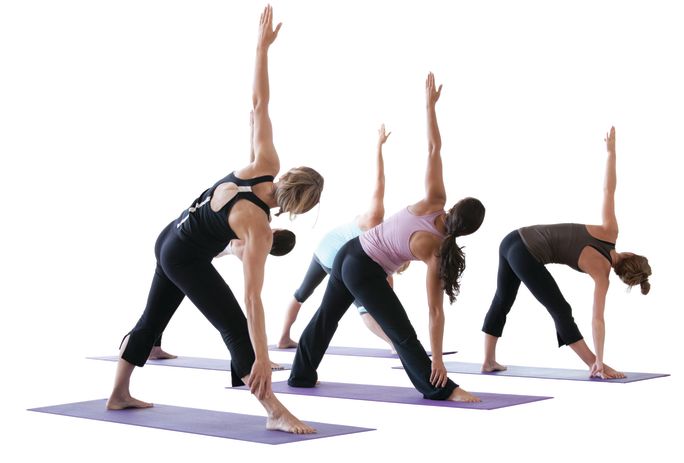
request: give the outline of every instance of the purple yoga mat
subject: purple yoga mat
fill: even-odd
[[[388,347],[383,349],[377,348],[349,347],[338,346],[329,346],[325,353],[330,355],[351,356],[371,357],[380,358],[390,358],[399,359],[398,355],[391,353]],[[279,348],[275,345],[269,345],[268,347],[270,351],[287,352],[296,352],[296,348]],[[458,351],[448,351],[443,353],[443,355],[455,354]],[[427,351],[428,355],[432,355],[430,351]]]
[[[444,362],[447,371],[451,373],[478,374],[492,376],[524,377],[529,378],[568,380],[609,383],[627,383],[667,376],[670,374],[639,373],[635,372],[625,372],[626,378],[620,379],[612,379],[590,378],[587,370],[559,369],[509,365],[505,371],[488,373],[481,373],[481,364],[451,361],[453,362]],[[398,369],[402,369],[401,365],[393,368]]]
[[[148,365],[158,365],[176,367],[202,369],[209,370],[230,371],[230,359],[218,359],[194,357],[182,357],[180,356],[175,359],[153,360],[149,360],[145,363]],[[86,357],[89,359],[111,361],[117,362],[120,358],[117,356],[101,356],[99,357]],[[287,363],[282,363],[276,362],[284,368],[278,370],[274,369],[273,371],[291,370],[291,364]]]
[[[280,444],[361,432],[370,431],[375,429],[314,422],[306,422],[317,430],[316,434],[300,435],[277,431],[270,431],[265,428],[266,417],[157,404],[153,408],[143,409],[132,409],[112,411],[105,409],[106,399],[88,401],[30,409],[32,411],[146,427],[217,437],[269,444]]]
[[[346,383],[323,382],[312,388],[296,388],[288,386],[287,382],[272,382],[273,392],[279,393],[334,398],[341,398],[383,402],[446,407],[485,410],[489,410],[528,403],[553,398],[546,396],[531,396],[472,392],[483,402],[473,403],[427,400],[414,388]],[[227,389],[246,389],[242,387]]]

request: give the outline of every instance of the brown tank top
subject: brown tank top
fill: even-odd
[[[518,231],[529,252],[542,264],[555,263],[565,264],[578,271],[582,271],[578,266],[578,262],[581,252],[586,246],[590,246],[600,253],[612,264],[610,252],[615,248],[615,244],[598,239],[590,235],[585,224],[564,223],[566,224],[538,225],[520,228]]]

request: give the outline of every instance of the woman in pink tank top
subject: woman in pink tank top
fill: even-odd
[[[428,133],[428,159],[425,182],[426,194],[422,200],[409,206],[360,236],[349,241],[338,251],[321,305],[302,334],[288,384],[294,387],[314,387],[317,380],[317,369],[343,315],[356,298],[383,329],[393,344],[412,383],[427,399],[475,402],[480,400],[461,388],[448,378],[442,358],[442,346],[444,326],[443,298],[445,291],[452,303],[460,288],[459,279],[465,267],[464,253],[456,243],[456,237],[471,234],[479,228],[483,220],[485,211],[481,202],[473,198],[464,198],[445,213],[446,195],[442,173],[441,140],[436,117],[435,105],[441,94],[441,86],[436,89],[434,77],[430,72],[426,82]],[[420,260],[427,264],[427,290],[430,319],[431,360],[418,339],[404,308],[387,281],[387,276],[393,274],[405,261]]]

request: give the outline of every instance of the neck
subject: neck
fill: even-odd
[[[278,207],[275,195],[275,192],[277,188],[277,182],[272,183],[272,188],[268,194],[267,197],[262,199],[266,203],[269,208],[273,208]]]
[[[611,249],[610,251],[610,255],[612,264],[612,267],[614,267],[622,260],[622,256],[615,249]]]
[[[442,233],[446,235],[447,234],[447,230],[445,222],[446,217],[446,213],[442,213],[437,216],[434,221],[434,224],[437,229],[438,230]]]

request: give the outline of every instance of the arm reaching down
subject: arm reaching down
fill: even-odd
[[[245,303],[249,334],[255,354],[255,360],[249,378],[248,384],[252,393],[260,400],[270,397],[272,393],[271,384],[271,364],[269,359],[266,336],[264,311],[261,296],[261,291],[263,286],[265,262],[272,243],[272,234],[268,224],[264,223],[245,228],[242,255],[244,278]]]
[[[443,346],[444,324],[445,320],[443,306],[444,294],[439,276],[439,257],[433,256],[426,262],[427,266],[427,274],[426,283],[429,311],[429,323],[430,339],[432,354],[432,369],[430,379],[431,384],[436,387],[444,387],[447,383],[448,378],[446,368],[443,362]]]

